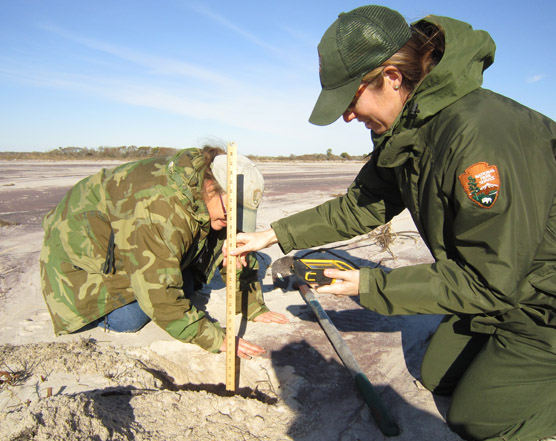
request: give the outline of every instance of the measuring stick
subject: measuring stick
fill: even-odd
[[[235,392],[236,366],[235,316],[236,308],[236,289],[237,277],[236,268],[237,256],[232,256],[228,253],[227,260],[226,283],[226,390]],[[235,143],[229,143],[227,147],[227,246],[228,250],[236,248],[237,214],[237,147]]]

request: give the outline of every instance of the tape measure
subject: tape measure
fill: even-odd
[[[293,265],[293,272],[302,280],[311,285],[328,285],[334,283],[335,279],[330,278],[324,275],[324,269],[351,270],[355,270],[355,268],[346,262],[338,260],[328,259],[306,259],[302,258],[300,259],[295,259]]]

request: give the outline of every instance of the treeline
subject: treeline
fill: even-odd
[[[149,147],[121,146],[119,147],[101,147],[97,148],[77,147],[63,147],[45,152],[0,152],[0,158],[9,160],[18,159],[38,160],[42,159],[47,160],[125,160],[130,160],[154,157],[162,157],[174,154],[179,149],[164,147]]]
[[[327,149],[325,154],[316,153],[312,154],[296,155],[291,154],[288,156],[280,156],[276,157],[266,156],[258,156],[248,155],[252,160],[265,161],[303,161],[307,162],[320,161],[362,161],[366,159],[366,155],[350,155],[346,152],[344,152],[339,155],[335,155],[331,149]]]
[[[128,161],[145,158],[170,156],[176,153],[179,149],[167,147],[151,147],[121,146],[119,147],[101,147],[97,148],[77,147],[63,147],[45,152],[0,152],[0,159],[5,160],[115,160]],[[255,161],[305,161],[309,162],[316,161],[361,161],[365,159],[365,155],[350,155],[345,152],[338,155],[333,154],[332,149],[328,149],[324,154],[319,153],[298,155],[279,156],[275,157],[269,156],[248,155],[249,158]]]

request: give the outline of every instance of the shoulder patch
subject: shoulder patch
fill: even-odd
[[[464,190],[468,196],[474,203],[483,208],[489,208],[493,206],[497,199],[500,188],[500,179],[497,167],[496,165],[490,165],[485,162],[478,162],[469,167],[459,176],[459,180]]]

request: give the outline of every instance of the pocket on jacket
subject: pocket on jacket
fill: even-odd
[[[60,235],[64,248],[72,264],[91,273],[100,273],[106,258],[111,229],[109,222],[100,212],[90,212],[76,213],[68,217],[66,222],[60,224],[59,228],[63,234]]]

